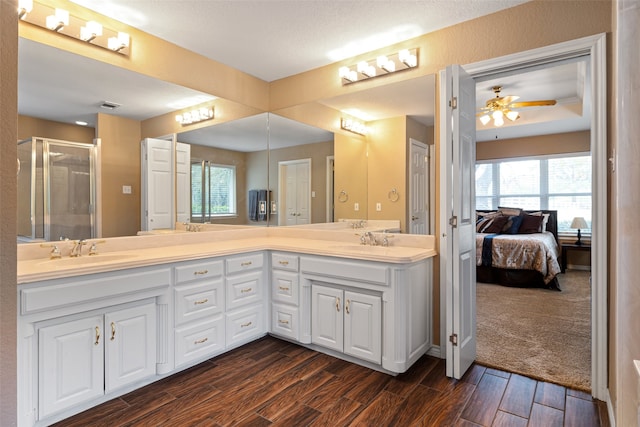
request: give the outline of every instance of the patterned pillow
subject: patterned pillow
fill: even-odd
[[[523,220],[523,216],[519,215],[512,215],[507,217],[506,216],[507,220],[504,225],[501,232],[503,234],[518,234],[518,231],[521,225]]]
[[[498,207],[498,212],[502,214],[502,215],[513,216],[517,216],[522,214],[522,209],[520,208],[500,207]]]
[[[476,212],[476,231],[479,233],[486,232],[485,229],[490,226],[493,221],[493,219],[499,216],[498,212]]]

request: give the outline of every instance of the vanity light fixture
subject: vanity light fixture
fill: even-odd
[[[101,24],[95,21],[88,21],[85,26],[81,27],[80,32],[80,39],[86,42],[92,42],[97,37],[102,36],[103,32],[103,28]]]
[[[176,121],[182,125],[187,125],[196,123],[214,118],[214,112],[213,107],[203,107],[196,109],[176,115]]]
[[[341,129],[349,131],[363,136],[367,134],[367,129],[364,123],[348,118],[342,118],[340,125]]]
[[[27,15],[27,14],[31,12],[33,8],[33,0],[19,0],[18,5],[18,15],[19,19],[26,19]]]
[[[103,26],[100,22],[71,15],[68,11],[32,0],[19,0],[18,13],[21,25],[35,25],[84,42],[125,55],[129,55],[129,49],[131,42],[129,34],[112,30]]]
[[[380,76],[417,67],[418,63],[417,53],[419,49],[416,48],[412,49],[404,49],[395,54],[389,55],[380,55],[374,60],[358,62],[355,66],[344,66],[339,68],[339,77],[344,85],[353,83],[357,81],[361,81]]]
[[[60,8],[56,8],[54,15],[47,15],[45,24],[47,28],[53,31],[58,32],[62,31],[64,27],[69,25],[69,12],[65,10]]]

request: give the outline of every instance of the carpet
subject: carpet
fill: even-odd
[[[482,283],[477,283],[477,363],[576,389],[591,392],[591,336],[590,313],[591,309],[589,271],[569,271],[558,276],[562,292],[550,290],[514,288]]]

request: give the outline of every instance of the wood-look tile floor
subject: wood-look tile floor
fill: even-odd
[[[57,426],[291,426],[515,426],[609,426],[605,403],[593,400],[589,394],[474,364],[461,381],[446,378],[444,361],[425,355],[406,373],[394,377],[350,363],[271,337],[259,340],[62,421]]]

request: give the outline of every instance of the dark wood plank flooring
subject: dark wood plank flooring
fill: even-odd
[[[605,403],[593,400],[589,394],[474,364],[461,381],[446,378],[444,361],[425,355],[407,373],[394,377],[350,363],[271,337],[266,337],[60,422],[56,426],[293,426],[510,426],[610,426]]]

